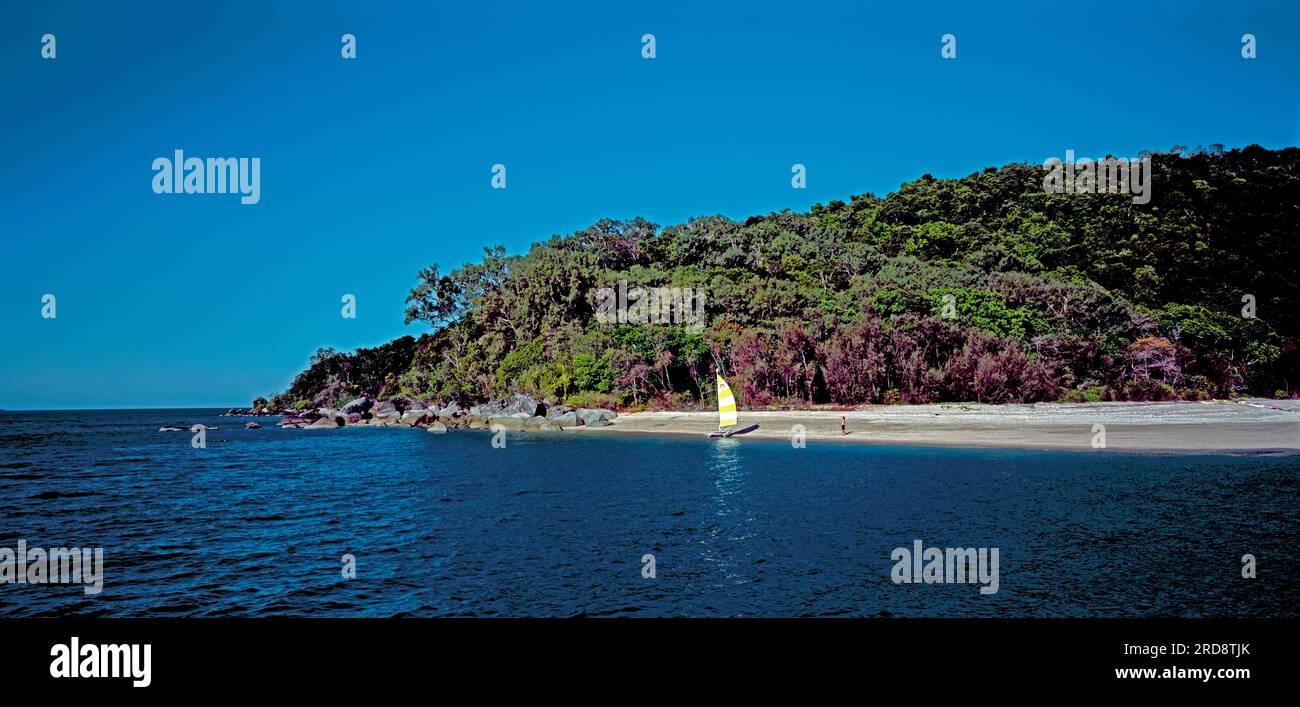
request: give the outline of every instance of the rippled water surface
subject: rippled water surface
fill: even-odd
[[[402,429],[279,430],[269,418],[255,431],[209,410],[0,413],[0,547],[103,547],[106,567],[102,594],[88,597],[76,586],[0,584],[0,616],[64,615],[117,616],[575,616],[829,616],[1296,616],[1300,598],[1293,574],[1300,537],[1300,458],[1289,457],[1176,456],[909,448],[824,444],[797,450],[784,443],[755,440],[513,434],[504,449],[493,449],[487,432],[455,431],[442,435]],[[920,538],[927,546],[1000,548],[1000,591],[986,596],[969,584],[900,585],[890,580],[891,552]],[[214,424],[205,449],[192,449],[189,432],[159,433],[162,425]],[[1258,579],[1241,578],[1241,556],[1258,557]],[[342,555],[355,555],[357,578],[341,577]],[[654,554],[657,578],[642,578],[642,556]]]

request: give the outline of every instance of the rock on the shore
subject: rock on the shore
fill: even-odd
[[[575,408],[563,405],[553,405],[547,407],[545,417],[548,419],[555,419],[575,411]]]
[[[355,414],[359,415],[369,411],[376,401],[368,397],[363,396],[355,399],[343,406],[342,412],[346,414]]]
[[[509,414],[526,414],[531,417],[542,416],[546,415],[546,406],[542,403],[531,396],[523,395],[516,395],[510,399],[509,403],[504,411]]]
[[[527,418],[523,418],[510,416],[492,416],[487,419],[487,425],[490,429],[500,427],[509,430],[523,430]]]
[[[323,416],[303,428],[308,429],[331,429],[342,426],[342,425],[338,423],[334,417],[327,416]],[[338,418],[338,420],[342,420],[342,418]]]
[[[575,411],[570,410],[561,414],[551,415],[551,410],[548,410],[547,420],[561,427],[572,427],[579,426],[583,424],[581,420],[577,415]]]
[[[416,426],[429,421],[433,416],[430,410],[422,408],[410,408],[400,415],[399,422],[401,425],[410,426]]]
[[[598,427],[607,426],[617,415],[613,410],[580,408],[575,412],[582,425]]]
[[[376,420],[388,424],[394,424],[399,423],[402,413],[392,401],[384,401],[376,404],[370,410],[372,422]]]
[[[271,416],[284,413],[280,411],[273,410],[265,400],[260,398],[256,401],[254,401],[254,405],[248,408],[232,408],[227,410],[222,416]]]
[[[546,415],[546,406],[531,396],[521,394],[517,394],[504,400],[492,401],[471,407],[470,414],[474,416],[490,418],[511,416],[524,417],[533,417]]]
[[[539,416],[529,417],[514,415],[508,416],[495,416],[487,419],[486,425],[489,429],[499,427],[509,430],[522,431],[540,431],[545,424],[555,424]]]
[[[432,402],[416,401],[408,403],[401,399],[381,401],[365,396],[353,400],[339,409],[327,407],[299,412],[285,411],[279,424],[283,428],[302,428],[325,429],[347,425],[423,427],[436,434],[455,428],[483,429],[499,426],[509,430],[532,431],[553,431],[582,426],[607,427],[617,415],[613,410],[590,408],[575,408],[564,405],[549,405],[529,395],[518,394],[502,400],[486,402],[466,409],[453,400],[442,406]]]

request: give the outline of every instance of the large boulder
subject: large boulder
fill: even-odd
[[[346,424],[346,419],[344,413],[337,409],[331,408],[319,408],[317,411],[319,418],[312,423],[313,426],[324,421],[330,422],[330,426],[341,427]]]
[[[447,403],[447,405],[437,410],[438,417],[443,418],[450,418],[455,417],[463,413],[464,409],[454,400]]]
[[[560,414],[552,415],[550,410],[548,410],[547,421],[562,427],[572,427],[579,426],[583,423],[578,417],[575,411],[570,411]]]
[[[339,421],[343,418],[334,418],[326,416],[323,416],[311,423],[305,426],[306,429],[331,429],[342,426]]]
[[[525,414],[531,417],[546,415],[546,406],[535,398],[525,395],[515,395],[509,400],[507,405],[503,412],[514,415]]]
[[[524,418],[545,415],[546,409],[545,405],[531,396],[518,394],[506,399],[488,402],[474,406],[470,410],[470,415],[487,418],[502,417],[517,417]]]
[[[494,416],[487,419],[489,429],[499,427],[509,430],[521,430],[525,429],[525,422],[530,419],[510,416]]]
[[[384,401],[376,404],[370,411],[372,421],[378,421],[387,424],[399,424],[402,413],[392,401]]]
[[[363,396],[349,402],[342,407],[342,412],[346,414],[360,414],[370,410],[376,401],[371,398]]]
[[[536,431],[540,430],[543,424],[548,424],[544,417],[540,416],[534,416],[536,417],[522,418],[522,429],[528,431]]]
[[[562,431],[563,428],[558,424],[552,420],[543,420],[538,425],[538,431],[547,432],[557,432]]]
[[[446,425],[440,422],[434,422],[430,423],[427,429],[427,432],[434,433],[446,433],[448,429]]]
[[[581,425],[592,426],[606,426],[617,416],[613,410],[580,408],[576,412],[577,416],[581,421]]]
[[[410,408],[400,415],[399,423],[407,426],[416,426],[430,421],[434,416],[431,411],[423,408]]]
[[[560,416],[568,414],[574,411],[575,409],[571,407],[563,405],[554,405],[546,407],[546,419],[555,419]]]

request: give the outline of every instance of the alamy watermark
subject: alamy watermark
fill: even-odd
[[[73,635],[68,642],[55,644],[51,647],[50,655],[53,659],[50,664],[49,673],[52,678],[131,678],[133,687],[148,687],[151,683],[151,644],[109,644],[81,643],[79,637]]]
[[[923,547],[922,540],[916,539],[911,549],[904,547],[895,548],[890,557],[896,563],[891,572],[892,581],[896,584],[905,583],[948,583],[981,584],[979,592],[983,594],[996,594],[999,588],[999,548],[953,548]]]
[[[1064,161],[1054,157],[1048,159],[1042,164],[1047,173],[1042,181],[1045,192],[1061,194],[1092,193],[1130,193],[1134,204],[1148,204],[1151,198],[1151,158],[1132,159],[1109,157],[1099,160],[1088,158],[1075,159],[1075,150],[1066,150],[1066,157]]]
[[[103,548],[52,548],[28,547],[26,540],[19,540],[16,548],[0,547],[0,584],[84,584],[83,592],[87,595],[98,595],[103,589]]]
[[[603,324],[674,324],[685,325],[689,332],[698,333],[705,327],[706,293],[699,288],[666,287],[628,287],[627,280],[620,280],[616,287],[603,287],[596,292],[596,320]]]
[[[203,158],[193,157],[185,158],[183,150],[176,149],[172,158],[158,157],[153,161],[152,168],[155,174],[151,184],[154,194],[241,194],[240,203],[246,205],[258,204],[260,200],[260,157]]]

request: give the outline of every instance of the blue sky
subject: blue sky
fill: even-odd
[[[663,225],[714,213],[739,218],[871,192],[882,195],[925,173],[955,178],[989,166],[1065,155],[1124,155],[1176,145],[1297,145],[1300,10],[1295,2],[1013,3],[726,2],[272,3],[96,3],[8,2],[0,9],[0,324],[0,408],[235,406],[286,386],[319,345],[351,350],[422,330],[403,324],[403,302],[419,268],[432,262],[453,268],[497,242],[516,253],[554,233],[569,233],[604,217],[643,216]],[[246,207],[234,196],[153,194],[151,163],[179,148],[191,156],[259,156],[262,202]],[[489,188],[493,163],[508,166],[508,189]],[[1258,59],[1241,59],[1241,34],[1257,35]],[[808,166],[807,190],[789,187],[794,162]],[[343,33],[357,36],[357,60],[339,57]],[[940,37],[957,36],[957,60],[940,58]],[[41,59],[41,35],[56,35],[57,59]],[[641,58],[641,35],[656,34],[657,58]],[[57,319],[41,318],[41,296],[57,296]],[[339,316],[344,293],[357,296],[357,318]]]

